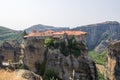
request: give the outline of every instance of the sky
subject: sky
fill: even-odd
[[[107,21],[116,21],[120,22],[120,0],[0,0],[0,26],[4,26],[13,29],[18,30],[22,30],[27,28],[33,25],[40,24],[52,26],[59,27],[69,27],[73,28],[74,27],[79,26],[96,23]]]

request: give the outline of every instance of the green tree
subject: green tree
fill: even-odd
[[[69,54],[67,46],[65,45],[65,41],[61,41],[60,44],[60,50],[64,56],[68,56]]]
[[[78,46],[77,47],[77,42],[75,38],[75,37],[74,35],[71,39],[69,39],[68,43],[70,44],[68,46],[69,54],[73,54],[76,58],[77,57],[80,55],[80,50]]]
[[[22,34],[22,38],[23,37],[28,34],[27,33],[27,32],[24,30]]]

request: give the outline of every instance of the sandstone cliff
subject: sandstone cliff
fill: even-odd
[[[107,48],[108,50],[107,56],[106,69],[106,76],[107,80],[120,80],[120,41],[115,42],[111,43]]]

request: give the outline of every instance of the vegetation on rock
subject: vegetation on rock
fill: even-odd
[[[60,45],[60,49],[61,53],[65,56],[68,56],[69,55],[68,48],[67,49],[65,41],[61,41]]]
[[[57,41],[51,38],[46,38],[44,44],[45,47],[52,47],[57,48],[58,46],[59,45]]]
[[[41,62],[43,63],[36,63],[35,66],[37,70],[37,72],[36,73],[42,76],[44,75],[45,71],[45,62]]]
[[[58,41],[54,39],[50,38],[46,38],[44,43],[45,47],[50,47],[51,49],[51,47],[55,48],[59,48],[60,46],[60,49],[61,53],[65,56],[67,56],[71,54],[72,54],[76,57],[78,57],[80,54],[80,46],[77,42],[74,36],[72,38],[68,39],[68,45],[66,45],[67,43],[66,44],[65,40]]]
[[[95,62],[95,63],[99,64],[104,65],[106,60],[106,52],[105,51],[101,53],[98,53],[94,51],[90,51],[88,54]]]
[[[80,46],[77,45],[79,45],[76,40],[74,36],[69,40],[68,41],[68,51],[71,55],[72,54],[76,57],[78,57],[80,54]]]
[[[27,36],[27,32],[24,30],[21,35],[23,38],[26,34]]]
[[[49,80],[52,79],[56,80],[58,77],[58,72],[53,68],[49,69],[47,69],[45,73],[45,80]]]
[[[98,80],[105,80],[103,73],[102,75],[98,70]]]

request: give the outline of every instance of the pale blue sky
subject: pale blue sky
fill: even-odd
[[[59,27],[65,27],[65,26],[69,27],[73,27],[90,24],[102,22],[107,21],[119,21],[120,23],[120,0],[0,0],[0,26],[5,26],[11,28],[11,29],[22,30],[33,25],[37,24],[41,24],[54,26]]]

